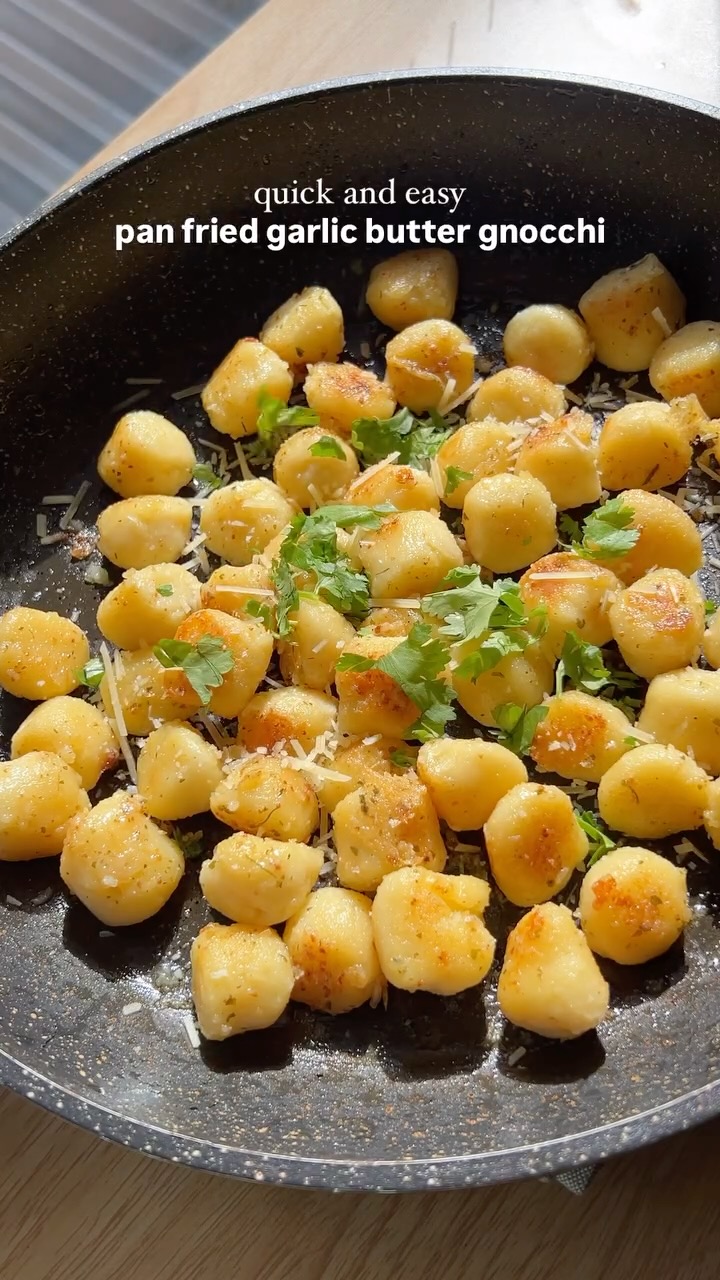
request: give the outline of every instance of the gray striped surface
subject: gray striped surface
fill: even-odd
[[[0,0],[0,233],[29,212],[126,125],[229,34],[258,6],[262,0]]]

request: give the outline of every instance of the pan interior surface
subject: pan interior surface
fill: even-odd
[[[265,317],[295,289],[322,282],[336,294],[348,319],[348,353],[358,359],[368,320],[360,305],[369,266],[389,249],[135,246],[115,252],[115,223],[242,222],[258,212],[254,189],[324,181],[338,193],[347,186],[465,186],[461,221],[534,223],[605,219],[605,244],[461,249],[461,323],[490,349],[509,315],[525,300],[575,303],[601,272],[655,251],[683,285],[693,318],[717,317],[719,269],[715,214],[720,175],[717,121],[710,114],[612,89],[499,74],[404,78],[295,95],[217,119],[131,160],[9,241],[0,257],[0,296],[4,332],[0,361],[0,610],[20,602],[71,614],[97,639],[94,617],[100,594],[64,546],[39,546],[34,521],[42,497],[93,481],[82,516],[91,521],[107,500],[95,475],[95,459],[136,379],[157,378],[139,406],[164,412],[196,438],[209,432],[197,398],[174,400],[171,392],[202,382],[237,338],[257,332]],[[183,1023],[191,1008],[186,973],[190,942],[210,913],[197,892],[195,867],[164,911],[149,924],[117,933],[106,929],[64,895],[54,862],[0,866],[0,1078],[100,1132],[154,1152],[238,1174],[336,1187],[414,1187],[472,1183],[545,1171],[648,1140],[718,1109],[720,1077],[719,878],[700,860],[688,876],[696,911],[683,946],[636,972],[612,968],[613,1013],[600,1032],[563,1045],[542,1041],[502,1023],[490,984],[449,1000],[392,991],[389,1006],[332,1019],[295,1006],[276,1028],[194,1050]],[[5,697],[0,704],[0,757],[28,707]],[[411,208],[365,210],[377,221],[407,222]],[[296,208],[291,221],[315,222],[325,210]],[[492,932],[507,926],[489,915]]]

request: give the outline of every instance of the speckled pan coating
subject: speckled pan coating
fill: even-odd
[[[79,614],[90,627],[98,596],[57,547],[41,559],[33,527],[39,495],[76,489],[114,420],[110,407],[133,392],[124,379],[145,375],[165,379],[142,403],[166,411],[192,431],[205,433],[196,400],[173,403],[168,392],[202,380],[222,353],[293,289],[317,279],[338,291],[348,315],[356,314],[361,281],[347,249],[274,254],[267,251],[134,249],[116,255],[111,238],[114,222],[176,222],[190,213],[237,221],[249,215],[253,188],[321,177],[332,184],[428,181],[469,187],[465,208],[484,220],[556,220],[558,215],[607,218],[605,250],[526,250],[466,254],[462,266],[465,318],[500,297],[507,311],[518,297],[572,302],[600,271],[654,249],[675,270],[691,297],[694,317],[719,314],[716,226],[720,170],[718,112],[605,84],[562,83],[533,74],[431,72],[319,87],[222,112],[127,155],[45,209],[4,241],[0,258],[0,573],[0,608],[21,600]],[[28,868],[0,867],[0,1080],[101,1135],[166,1158],[261,1181],[351,1189],[395,1190],[472,1185],[562,1169],[654,1140],[720,1111],[718,881],[705,866],[690,875],[696,911],[684,945],[636,975],[613,971],[614,1011],[601,1036],[555,1047],[503,1026],[490,992],[474,992],[450,1001],[392,993],[390,1008],[331,1020],[294,1007],[278,1028],[224,1045],[192,1050],[181,1021],[190,1008],[186,980],[170,993],[156,987],[158,964],[186,963],[191,937],[208,915],[196,892],[194,870],[160,918],[116,938],[65,898],[54,867],[45,861]],[[0,711],[1,749],[26,709],[4,698]],[[91,516],[103,499],[95,486],[86,509]],[[495,913],[490,926],[502,932],[509,922]]]

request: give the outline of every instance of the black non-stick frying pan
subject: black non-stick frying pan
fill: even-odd
[[[34,520],[42,494],[76,491],[118,414],[112,408],[139,389],[126,379],[162,378],[139,403],[165,412],[196,435],[209,435],[197,399],[172,400],[171,392],[203,381],[221,356],[297,287],[324,282],[340,297],[349,321],[349,352],[357,358],[368,324],[358,308],[369,252],[328,248],[279,253],[247,248],[114,247],[114,223],[180,223],[185,216],[240,222],[255,212],[254,189],[322,179],[335,188],[388,182],[465,186],[464,221],[540,222],[606,218],[606,245],[468,250],[461,255],[461,318],[489,350],[519,299],[570,303],[603,271],[654,250],[684,285],[693,319],[719,316],[720,121],[714,109],[606,84],[551,80],[535,74],[431,72],[322,86],[219,113],[123,157],[49,205],[0,246],[0,609],[21,601],[78,615],[92,632],[98,594],[63,544],[39,547]],[[190,1007],[185,970],[190,939],[207,917],[192,871],[165,911],[148,925],[113,934],[65,897],[53,862],[0,867],[0,1081],[103,1135],[167,1158],[259,1180],[341,1188],[397,1189],[470,1185],[556,1170],[654,1140],[720,1111],[719,886],[711,868],[699,861],[690,876],[696,914],[682,947],[638,971],[612,971],[613,1015],[599,1033],[566,1045],[551,1044],[502,1025],[490,987],[449,1000],[392,992],[389,1007],[332,1019],[295,1006],[278,1027],[221,1045],[192,1049],[182,1022]],[[0,746],[7,755],[10,734],[28,708],[4,696],[0,705]],[[95,481],[81,515],[89,521],[108,497]],[[407,221],[408,209],[374,209],[376,220]],[[318,211],[299,209],[293,220],[313,221]]]

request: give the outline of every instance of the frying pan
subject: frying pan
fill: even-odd
[[[66,546],[38,547],[34,519],[42,494],[73,491],[94,473],[94,459],[136,377],[159,378],[141,405],[167,412],[194,435],[210,435],[196,399],[173,400],[171,392],[203,381],[226,350],[296,288],[326,282],[340,298],[349,322],[348,350],[356,359],[369,322],[358,304],[371,253],[341,247],[287,251],[210,247],[113,247],[114,223],[179,222],[188,215],[238,223],[255,213],[253,189],[323,179],[331,186],[397,184],[466,186],[462,221],[537,222],[606,218],[605,246],[522,246],[461,252],[462,297],[458,314],[486,351],[496,349],[503,322],[523,298],[573,303],[601,272],[654,250],[683,284],[695,319],[720,314],[717,215],[720,168],[718,112],[711,108],[605,83],[491,71],[412,73],[319,86],[219,112],[127,154],[47,205],[0,246],[0,422],[0,608],[22,601],[78,615],[93,636],[98,590],[84,582],[85,562],[70,560]],[[647,1143],[720,1111],[719,880],[708,866],[689,873],[696,912],[683,946],[638,971],[607,970],[613,986],[613,1014],[600,1032],[560,1046],[503,1025],[490,984],[450,1000],[392,992],[389,1007],[332,1019],[295,1006],[275,1029],[193,1050],[182,1026],[190,1007],[185,968],[191,937],[208,918],[192,869],[166,909],[149,924],[117,934],[104,929],[62,891],[55,861],[20,866],[0,865],[0,1080],[12,1088],[106,1137],[166,1158],[258,1180],[333,1188],[408,1189],[473,1185],[558,1170]],[[2,750],[27,707],[5,696],[0,706]],[[107,499],[95,481],[81,515],[89,522]],[[375,220],[405,221],[407,210],[373,208]],[[318,211],[297,209],[291,219],[312,221]],[[496,914],[489,924],[501,934],[508,924]]]

